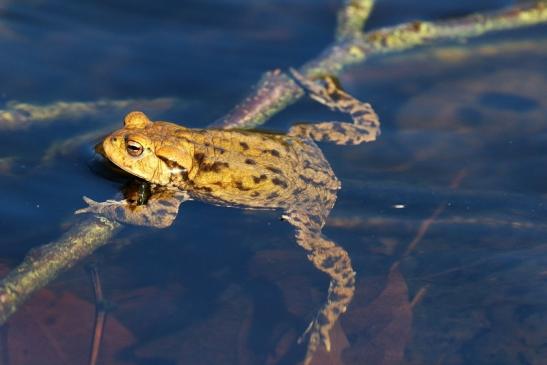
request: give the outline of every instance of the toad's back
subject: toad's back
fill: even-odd
[[[286,208],[298,205],[323,204],[332,199],[331,194],[335,194],[340,185],[331,168],[320,150],[313,141],[303,138],[277,134],[237,131],[215,130],[186,131],[180,130],[178,134],[182,139],[189,133],[193,136],[195,171],[190,171],[188,182],[181,178],[180,187],[201,199],[258,208]]]

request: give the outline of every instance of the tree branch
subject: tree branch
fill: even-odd
[[[321,55],[302,66],[298,71],[307,77],[312,78],[324,75],[338,75],[348,66],[363,62],[371,55],[402,51],[434,42],[475,37],[491,32],[516,28],[547,22],[547,1],[529,3],[521,4],[498,11],[488,13],[476,14],[456,19],[434,22],[417,21],[361,34],[360,36],[338,42],[328,47]],[[252,128],[264,123],[270,117],[300,99],[303,95],[303,91],[287,81],[288,77],[277,70],[277,80],[271,80],[268,85],[269,89],[276,90],[276,96],[263,92],[261,83],[257,84],[254,91],[238,105],[225,117],[214,123],[214,127],[223,127]],[[240,115],[245,115],[244,119],[236,119]]]
[[[0,324],[4,323],[31,294],[48,284],[52,280],[61,272],[70,268],[82,259],[90,255],[94,250],[107,243],[114,234],[122,228],[120,224],[101,217],[90,216],[74,226],[58,240],[31,250],[20,265],[9,273],[0,283]]]
[[[356,38],[362,35],[364,26],[369,17],[374,5],[374,0],[345,0],[345,4],[338,13],[337,20],[336,39],[339,41],[351,38]]]
[[[547,20],[546,1],[523,5],[519,5],[491,13],[473,15],[453,20],[434,22],[415,22],[378,30],[370,33],[358,33],[367,18],[369,10],[358,8],[368,4],[372,6],[373,1],[355,1],[346,1],[346,7],[340,11],[345,14],[339,16],[338,39],[342,39],[327,48],[323,54],[301,67],[299,71],[307,77],[314,77],[327,74],[337,75],[347,66],[362,62],[370,55],[400,51],[441,40],[469,38],[493,31],[508,29],[541,23]],[[59,239],[29,252],[21,264],[7,275],[0,283],[0,324],[4,323],[33,292],[49,283],[61,272],[73,266],[78,262],[109,241],[121,228],[121,224],[102,218],[91,216],[77,224]],[[269,118],[304,95],[303,90],[287,75],[278,70],[265,74],[256,87],[254,92],[222,119],[215,123],[214,127],[227,128],[249,128],[262,124]]]

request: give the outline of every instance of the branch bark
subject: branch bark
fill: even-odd
[[[338,41],[350,38],[357,38],[362,34],[364,26],[369,17],[374,5],[374,0],[345,0],[345,3],[338,13],[337,20],[336,38]]]
[[[369,15],[373,1],[348,0],[339,14],[339,23],[337,33],[337,41],[316,58],[300,68],[299,72],[311,78],[326,74],[339,75],[347,66],[362,62],[371,55],[400,51],[437,41],[475,37],[492,31],[516,28],[535,24],[547,21],[547,2],[543,1],[511,7],[497,12],[473,15],[457,19],[437,22],[423,22],[419,21],[382,29],[364,34],[361,29]],[[99,217],[91,216],[75,225],[59,239],[29,252],[21,264],[0,281],[0,324],[3,324],[32,293],[52,281],[61,272],[73,266],[78,262],[109,241],[121,228],[121,224]],[[255,91],[223,118],[212,126],[219,128],[251,128],[263,123],[272,116],[303,96],[304,92],[289,76],[278,70],[265,74],[256,86]]]

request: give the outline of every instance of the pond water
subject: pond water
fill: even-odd
[[[547,364],[547,98],[547,42],[545,25],[373,59],[344,73],[340,80],[354,96],[372,103],[382,122],[382,136],[374,143],[356,146],[319,144],[343,185],[324,232],[349,252],[357,275],[356,297],[332,333],[333,352],[319,353],[314,364]],[[0,1],[0,97],[6,108],[15,101],[40,105],[62,102],[89,102],[94,112],[0,126],[0,271],[6,274],[33,248],[58,238],[75,219],[72,212],[84,206],[82,195],[101,201],[114,197],[125,181],[102,176],[93,146],[102,135],[120,127],[125,112],[138,107],[154,118],[203,128],[234,107],[267,69],[297,67],[318,54],[332,40],[338,0],[263,1],[221,0],[195,1],[115,1],[5,0]],[[88,267],[93,264],[100,276],[109,312],[98,364],[298,364],[306,350],[295,342],[325,298],[329,278],[312,267],[302,249],[295,244],[292,227],[279,220],[279,212],[249,211],[188,202],[170,229],[128,227],[103,248],[35,294],[1,329],[0,364],[87,364],[93,329],[95,302]],[[374,28],[417,19],[442,19],[509,5],[510,1],[423,1],[418,4],[401,1],[380,1],[367,27]],[[303,100],[274,117],[264,128],[284,132],[296,121],[314,121],[344,118],[309,100]]]

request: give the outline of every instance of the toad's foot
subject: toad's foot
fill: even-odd
[[[357,144],[374,141],[380,134],[380,122],[378,116],[374,111],[370,104],[359,101],[343,90],[336,78],[332,76],[326,76],[321,79],[321,83],[308,79],[292,68],[292,74],[310,93],[310,97],[334,110],[349,114],[353,118],[353,123],[335,122],[325,122],[314,124],[297,124],[290,129],[289,134],[307,137],[319,141],[327,141],[339,144]]]
[[[329,333],[341,314],[345,312],[354,295],[355,287],[355,273],[352,267],[349,254],[341,247],[320,233],[326,213],[321,208],[313,210],[313,208],[305,211],[299,210],[289,210],[281,217],[295,227],[297,243],[307,251],[309,260],[313,263],[315,267],[329,275],[330,279],[327,301],[322,306],[300,340],[301,341],[309,337],[308,347],[304,364],[310,364],[313,355],[321,344],[325,346],[326,351],[330,351],[330,345]]]
[[[163,228],[170,226],[178,214],[179,207],[182,202],[190,199],[188,195],[184,192],[178,192],[166,195],[165,193],[161,194],[152,195],[149,199],[146,205],[134,205],[130,204],[125,200],[118,201],[114,200],[108,200],[104,202],[97,202],[87,197],[83,197],[84,201],[88,204],[88,207],[76,210],[75,214],[89,213],[98,214],[119,222],[126,224]]]
[[[119,208],[120,209],[126,209],[128,206],[128,202],[125,200],[118,201],[116,200],[108,200],[104,202],[98,202],[86,196],[82,196],[83,200],[88,206],[84,208],[79,209],[74,212],[76,214],[92,213],[96,214],[105,215],[106,212],[114,211]]]
[[[319,322],[319,315],[311,322],[303,334],[298,338],[298,343],[304,343],[308,338],[308,345],[306,355],[304,360],[303,365],[308,365],[310,364],[314,354],[316,352],[320,345],[324,346],[327,352],[330,352],[331,347],[329,331],[326,327],[321,325]]]

